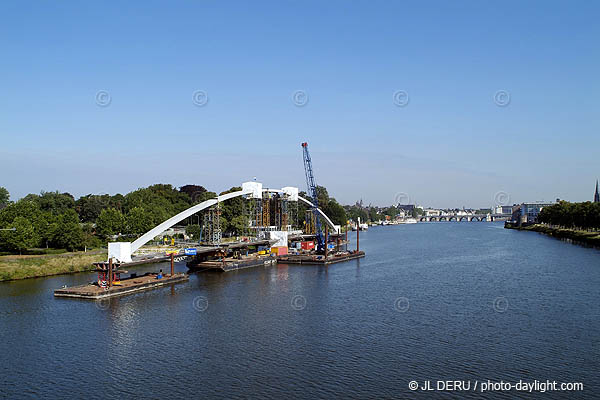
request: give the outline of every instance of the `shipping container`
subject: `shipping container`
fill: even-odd
[[[278,255],[287,255],[288,253],[288,248],[284,246],[280,246],[278,247],[272,247],[271,249],[271,253]]]
[[[304,250],[310,250],[314,249],[314,242],[312,241],[305,241],[307,242],[302,242],[301,247]]]

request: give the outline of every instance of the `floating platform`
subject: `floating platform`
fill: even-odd
[[[54,296],[59,297],[65,297],[91,299],[98,299],[129,294],[140,291],[152,289],[167,285],[188,281],[190,277],[186,274],[180,273],[172,275],[164,274],[162,279],[157,279],[157,274],[153,273],[149,273],[142,276],[137,276],[124,279],[109,288],[100,287],[98,284],[94,283],[58,289],[54,290]]]
[[[188,265],[189,270],[215,270],[227,272],[234,270],[263,266],[269,266],[277,264],[277,258],[269,255],[264,256],[248,257],[244,257],[240,259],[230,258],[226,258],[222,260],[213,260],[201,261],[194,265]]]
[[[340,252],[328,255],[327,259],[324,255],[304,254],[293,255],[295,254],[278,256],[277,259],[278,263],[291,264],[323,265],[327,265],[346,261],[365,257],[365,251],[350,251],[348,252]]]

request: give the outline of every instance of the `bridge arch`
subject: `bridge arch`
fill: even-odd
[[[191,207],[181,212],[161,223],[132,242],[119,242],[109,243],[108,248],[108,259],[113,257],[122,262],[131,262],[131,255],[142,246],[163,232],[194,214],[221,202],[244,195],[248,195],[253,193],[253,189],[247,189],[229,193],[217,196],[216,198],[207,200]],[[331,228],[336,232],[336,227],[328,216],[318,207],[317,210]],[[283,189],[262,189],[263,192],[278,193],[283,193]],[[313,203],[305,198],[298,196],[299,200],[313,207]]]

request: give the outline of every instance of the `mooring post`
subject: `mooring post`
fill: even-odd
[[[108,287],[110,287],[112,286],[113,274],[113,261],[112,256],[110,259],[109,257],[108,275],[109,275],[108,280]]]
[[[174,255],[172,252],[170,255],[171,271],[171,276],[175,275],[174,274]]]
[[[325,225],[325,257],[327,260],[328,252],[328,227],[326,223]]]
[[[360,218],[358,218],[357,223],[357,239],[356,250],[358,253],[359,249],[359,240],[360,224]]]
[[[345,228],[346,228],[345,235],[345,246],[346,252],[348,249],[348,230],[349,222],[348,219]]]

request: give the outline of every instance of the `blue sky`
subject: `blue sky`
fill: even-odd
[[[435,207],[490,207],[499,191],[508,194],[511,202],[562,199],[577,201],[591,200],[596,178],[600,178],[599,139],[600,4],[593,2],[479,2],[327,1],[225,2],[192,0],[167,2],[77,2],[71,1],[3,2],[0,7],[0,185],[10,190],[13,199],[42,190],[68,191],[77,197],[89,193],[122,193],[155,183],[200,184],[218,192],[255,177],[268,187],[305,186],[300,142],[309,141],[317,181],[342,203],[366,202],[386,206],[404,192],[412,202]],[[293,103],[293,93],[299,89],[308,94],[308,102],[300,108]],[[402,108],[394,104],[394,92],[406,91],[410,102]],[[208,94],[208,103],[200,107],[193,103],[193,93],[200,90]],[[509,105],[497,106],[493,95],[502,90],[510,95]],[[106,90],[111,100],[107,107],[97,105],[97,92]]]

